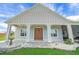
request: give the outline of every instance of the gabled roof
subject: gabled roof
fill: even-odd
[[[73,23],[73,21],[71,21],[58,14],[47,7],[42,4],[36,4],[36,5],[31,8],[30,8],[27,10],[26,10],[23,12],[10,19],[5,22],[8,23],[17,23],[15,22],[20,23],[32,23],[30,22],[37,23],[41,23],[41,20],[43,24],[46,20],[48,22],[46,23],[61,23],[59,24],[63,23],[61,24],[68,23]],[[38,19],[39,16],[40,19]],[[49,19],[47,20],[45,19]],[[44,16],[44,17],[43,18],[43,16]],[[59,21],[60,21],[61,22],[59,22]]]

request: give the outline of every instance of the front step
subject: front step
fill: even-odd
[[[49,47],[50,47],[50,43],[48,42],[26,42],[28,43],[24,44],[24,47],[40,47],[38,48],[42,47],[40,48]]]

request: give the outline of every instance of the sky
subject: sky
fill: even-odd
[[[4,23],[5,21],[15,16],[23,11],[28,9],[37,4],[33,3],[0,3],[0,32],[6,32],[7,28],[7,24]],[[78,18],[79,20],[79,3],[44,3],[46,4],[42,4],[46,6],[52,10],[66,18],[71,20],[74,21],[79,21]],[[13,30],[16,28],[12,27],[12,31]]]

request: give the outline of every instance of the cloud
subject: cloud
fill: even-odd
[[[8,4],[3,3],[5,4],[0,4],[0,22],[4,22],[5,20],[9,19],[14,16],[18,14],[19,13],[24,10],[24,6],[21,4],[15,4],[11,3],[11,4],[6,3]]]
[[[22,11],[26,9],[23,5],[20,4],[19,6],[21,10]]]
[[[56,10],[56,12],[65,17],[66,17],[66,14],[64,12],[64,8],[65,7],[61,6]]]
[[[79,3],[70,3],[68,4],[70,8],[72,8],[78,6],[79,6]]]
[[[0,23],[0,32],[6,32],[7,30],[7,24],[4,23]]]
[[[52,10],[55,11],[55,5],[52,3],[44,3],[46,4],[42,4],[48,7]]]
[[[63,6],[62,6],[58,8],[57,12],[59,12],[59,14],[62,10],[63,12]]]
[[[3,27],[7,28],[7,24],[3,23],[0,23],[0,26],[4,26]]]
[[[16,15],[12,14],[0,14],[0,23],[2,23],[6,21],[8,19]]]
[[[0,14],[0,17],[6,17],[4,18],[12,17],[15,15],[13,14]]]
[[[57,8],[56,3],[45,3],[47,4],[43,4],[48,7],[52,10],[65,17],[66,17],[66,14],[62,11],[64,10],[64,6],[62,5],[58,7]]]
[[[68,3],[68,8],[69,6],[68,10],[71,15],[72,13],[72,17],[74,15],[79,15],[79,3],[70,3],[69,5]]]
[[[79,3],[69,3],[68,5],[70,12],[72,11],[71,15],[66,17],[66,18],[71,20],[74,21],[79,21]]]
[[[3,33],[7,31],[6,29],[0,29],[0,33]]]
[[[75,16],[71,16],[65,17],[68,19],[74,21],[79,21],[79,15]]]

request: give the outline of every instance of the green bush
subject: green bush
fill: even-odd
[[[12,33],[10,33],[10,38],[9,36],[10,41],[10,45],[12,45],[12,42],[14,38],[14,34]]]
[[[73,44],[73,43],[71,39],[67,39],[63,41],[65,42],[63,43],[68,44]]]

